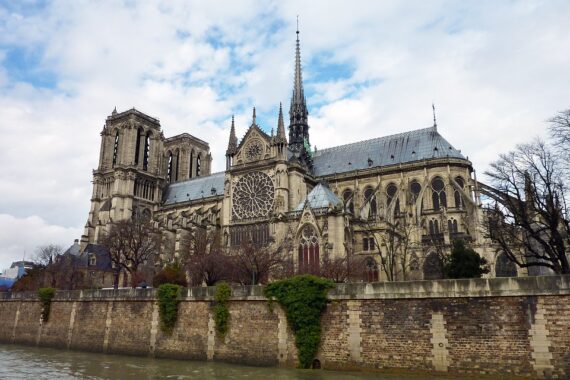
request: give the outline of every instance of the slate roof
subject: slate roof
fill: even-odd
[[[208,176],[198,177],[187,181],[170,184],[165,191],[164,200],[164,204],[166,205],[205,198],[223,195],[224,187],[224,172],[219,172]]]
[[[436,127],[421,129],[363,141],[316,151],[313,158],[314,172],[315,176],[321,176],[352,171],[372,167],[379,167],[428,159],[449,157],[465,159],[463,155],[438,133]]]
[[[331,205],[334,206],[338,205],[342,205],[342,201],[326,186],[320,183],[319,183],[297,207],[294,211],[299,211],[303,210],[306,201],[308,198],[309,204],[312,209],[327,208]]]

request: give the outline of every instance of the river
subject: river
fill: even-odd
[[[0,344],[0,379],[64,380],[73,379],[117,379],[126,380],[167,379],[201,379],[205,380],[218,379],[255,379],[288,380],[292,379],[305,380],[356,380],[367,379],[396,380],[441,380],[445,378],[432,376],[423,377],[386,375],[375,373],[343,372],[320,370],[304,370],[254,367],[211,362],[173,360],[79,352],[54,349]]]

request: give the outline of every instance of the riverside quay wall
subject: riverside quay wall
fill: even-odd
[[[389,283],[341,284],[329,292],[330,301],[322,318],[322,337],[317,357],[323,369],[366,369],[484,375],[492,377],[570,378],[570,276],[547,276],[541,277],[424,281]],[[285,314],[276,304],[270,309],[260,286],[234,288],[230,304],[230,329],[223,340],[216,333],[212,311],[214,288],[186,288],[180,298],[178,319],[172,335],[165,335],[159,328],[159,312],[154,289],[57,292],[52,302],[49,321],[40,323],[42,307],[35,294],[21,293],[0,293],[0,342],[64,348],[68,349],[197,360],[211,360],[256,365],[279,366],[296,366],[297,360],[293,334],[288,327]]]

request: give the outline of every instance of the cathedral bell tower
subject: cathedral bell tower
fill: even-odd
[[[295,157],[310,168],[312,165],[309,136],[308,113],[302,79],[302,74],[300,52],[299,30],[297,29],[295,65],[294,84],[289,113],[290,118],[289,131],[289,149]]]
[[[165,180],[162,165],[163,137],[159,121],[134,109],[119,113],[115,109],[107,119],[101,133],[101,147],[98,168],[93,171],[93,190],[89,215],[81,241],[82,247],[89,243],[98,243],[108,229],[110,223],[131,218],[134,215],[150,218],[158,206],[162,197],[162,190]]]

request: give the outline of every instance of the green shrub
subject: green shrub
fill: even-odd
[[[176,323],[178,312],[178,305],[179,301],[178,298],[180,294],[181,286],[174,284],[161,284],[158,289],[158,294],[159,312],[161,324],[161,330],[167,334],[171,334]]]
[[[486,259],[482,258],[477,252],[470,248],[465,246],[464,242],[461,240],[456,240],[449,260],[444,266],[444,273],[446,278],[456,279],[467,278],[479,278],[484,274],[489,272],[489,271]]]
[[[43,322],[47,322],[49,318],[50,311],[52,298],[54,297],[55,293],[55,289],[50,287],[46,288],[42,288],[38,289],[38,297],[42,303],[42,307],[41,318]]]
[[[216,302],[213,309],[215,326],[217,331],[219,335],[223,340],[229,328],[229,324],[230,314],[228,309],[227,304],[231,296],[231,288],[226,282],[221,282],[216,285],[216,289],[214,298]]]
[[[298,357],[301,368],[310,368],[320,342],[321,330],[320,320],[327,303],[327,291],[334,286],[332,281],[311,275],[301,275],[268,284],[264,291],[265,295],[270,301],[274,299],[283,307],[290,327],[295,335],[295,343],[298,350]]]

